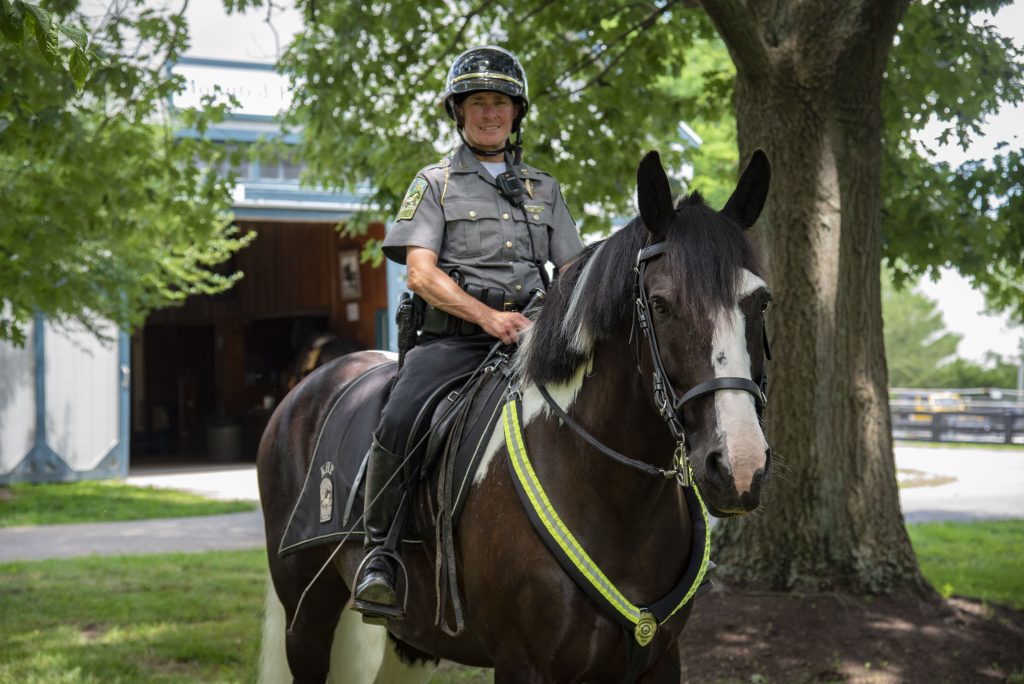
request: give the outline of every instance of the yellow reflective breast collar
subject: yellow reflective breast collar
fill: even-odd
[[[664,597],[650,606],[637,606],[621,593],[586,552],[562,520],[548,498],[528,456],[519,419],[521,398],[514,389],[509,394],[503,409],[503,427],[510,468],[515,486],[526,511],[539,535],[566,572],[589,597],[604,608],[608,615],[631,631],[639,646],[645,646],[654,638],[657,628],[691,600],[703,581],[708,565],[710,546],[707,509],[691,477],[692,486],[683,489],[693,524],[693,545],[689,567],[675,587]]]

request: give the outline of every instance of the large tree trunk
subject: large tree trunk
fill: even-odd
[[[703,1],[737,63],[736,107],[741,154],[746,159],[755,148],[764,147],[773,165],[772,188],[758,230],[776,303],[769,315],[774,357],[767,417],[769,438],[777,457],[776,478],[762,513],[719,526],[717,549],[723,575],[731,580],[783,589],[795,587],[860,591],[926,591],[900,513],[888,408],[880,294],[881,158],[881,89],[888,50],[909,0],[865,0],[843,3]]]

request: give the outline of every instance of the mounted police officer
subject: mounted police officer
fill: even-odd
[[[417,346],[407,354],[375,435],[369,459],[365,499],[366,559],[354,592],[354,607],[368,618],[401,619],[401,609],[396,606],[396,562],[390,554],[379,552],[392,526],[402,495],[400,469],[407,453],[412,422],[425,401],[444,382],[478,367],[498,339],[505,344],[516,344],[519,333],[531,325],[522,312],[533,291],[546,286],[546,261],[564,268],[584,247],[554,177],[522,163],[522,122],[530,107],[526,75],[518,59],[505,49],[491,45],[472,48],[455,58],[448,75],[441,105],[455,122],[462,143],[452,155],[422,169],[412,182],[382,247],[386,257],[407,266],[407,284],[425,309]]]

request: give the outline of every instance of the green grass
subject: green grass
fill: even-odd
[[[254,682],[256,674],[266,570],[264,551],[252,551],[85,558],[0,564],[0,682],[91,684],[130,683]],[[925,577],[944,592],[1024,607],[1024,583],[1017,570],[1024,565],[1024,520],[970,523],[928,523],[907,526]],[[489,671],[445,665],[431,681],[435,684],[473,684],[493,681]]]
[[[150,556],[96,557],[59,561],[24,562],[0,565],[0,676],[0,682],[98,684],[137,683],[250,682],[255,680],[260,624],[266,578],[266,562],[263,550]]]
[[[206,515],[255,510],[256,503],[244,501],[217,501],[195,494],[173,490],[132,486],[117,481],[82,481],[84,482],[41,484],[16,484],[0,488],[0,527],[66,523],[135,520]]]
[[[981,599],[985,601],[1006,604],[1024,610],[1024,575],[1020,572],[1024,564],[1024,520],[998,521],[966,523],[924,523],[908,525],[908,531],[924,575],[940,593],[946,596],[957,595]]]

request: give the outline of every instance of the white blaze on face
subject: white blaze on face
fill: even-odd
[[[741,494],[749,490],[754,472],[764,466],[765,454],[768,447],[759,423],[753,395],[741,390],[719,390],[714,395],[717,428],[724,450],[723,454],[732,467],[737,492]],[[711,361],[715,377],[736,377],[750,379],[751,361],[747,348],[745,320],[738,306],[719,311],[714,322]],[[738,293],[737,303],[759,288],[766,287],[766,282],[745,269]]]

